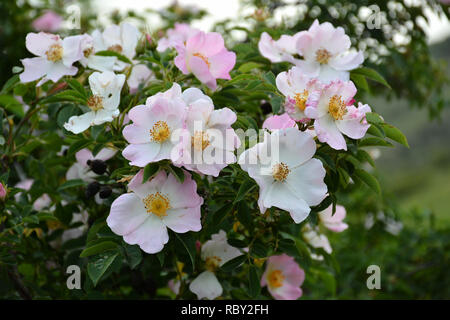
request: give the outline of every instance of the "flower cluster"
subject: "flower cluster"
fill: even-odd
[[[262,55],[273,62],[289,62],[295,65],[290,70],[282,72],[275,79],[277,95],[284,97],[284,113],[267,118],[262,125],[262,141],[247,144],[232,127],[240,122],[235,106],[225,107],[211,91],[218,88],[217,79],[231,80],[230,73],[236,62],[236,54],[226,49],[223,37],[215,32],[204,32],[179,23],[158,42],[154,55],[170,50],[177,54],[171,63],[179,69],[178,76],[162,82],[137,53],[141,33],[133,25],[124,23],[86,34],[66,37],[42,32],[29,34],[26,38],[26,48],[37,57],[23,59],[24,71],[19,75],[22,83],[37,81],[36,86],[43,86],[49,81],[56,83],[66,76],[64,85],[51,87],[54,93],[68,85],[82,112],[72,114],[63,127],[72,133],[71,137],[95,135],[84,131],[91,127],[112,123],[103,128],[111,141],[102,141],[99,147],[89,149],[83,144],[74,152],[76,161],[66,173],[66,180],[80,180],[87,184],[86,195],[100,194],[94,199],[100,204],[114,192],[117,196],[111,203],[106,225],[128,245],[138,245],[142,251],[152,255],[163,251],[172,235],[200,231],[207,220],[205,202],[216,206],[215,199],[208,199],[208,191],[197,190],[198,186],[222,179],[227,172],[259,187],[251,197],[256,200],[249,210],[259,211],[265,219],[275,207],[288,213],[299,233],[312,249],[310,253],[315,260],[324,259],[314,251],[319,248],[331,254],[332,248],[321,227],[337,232],[343,232],[348,226],[343,220],[346,214],[345,207],[332,205],[326,209],[317,209],[331,193],[326,182],[327,171],[322,161],[317,158],[317,150],[325,144],[336,150],[348,150],[345,136],[351,139],[362,139],[369,127],[365,116],[372,108],[361,103],[355,106],[356,87],[349,79],[349,71],[359,66],[364,60],[361,52],[352,52],[349,38],[340,27],[335,29],[330,23],[319,24],[316,20],[309,29],[291,36],[283,35],[276,42],[266,33],[262,33],[258,48]],[[206,240],[197,249],[201,257],[200,267],[194,271],[195,278],[182,272],[183,263],[177,262],[178,276],[168,284],[176,294],[187,281],[190,291],[200,299],[214,299],[222,295],[224,288],[219,281],[222,266],[247,254],[251,247],[229,245],[225,229],[198,239]],[[261,259],[267,265],[257,286],[265,287],[275,299],[296,299],[301,297],[305,273],[294,257],[274,252]],[[96,180],[111,174],[105,162],[125,158],[128,172],[116,183],[100,185]],[[141,90],[152,81],[164,88],[157,91]],[[47,207],[51,203],[46,197],[35,200],[34,206]],[[318,226],[305,221],[312,212],[318,213]],[[33,180],[25,180],[15,187],[26,190],[31,188]],[[243,197],[253,188],[244,185],[239,192]],[[0,184],[0,199],[5,199],[8,191]],[[83,84],[86,78],[90,88],[87,93]],[[223,207],[235,208],[229,200]],[[198,79],[204,90],[194,86]]]

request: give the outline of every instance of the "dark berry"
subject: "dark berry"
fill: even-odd
[[[260,107],[261,107],[263,115],[264,114],[268,114],[272,112],[272,107],[270,103],[269,102],[265,102],[263,103],[262,103]]]
[[[85,194],[87,198],[89,198],[93,196],[98,192],[100,188],[100,184],[96,181],[89,183],[87,187],[86,186]]]
[[[88,164],[93,172],[100,175],[104,174],[106,171],[107,167],[106,163],[102,160],[88,160],[87,164]]]
[[[103,186],[100,191],[99,194],[99,195],[101,199],[105,199],[109,197],[112,193],[112,189],[108,186]]]

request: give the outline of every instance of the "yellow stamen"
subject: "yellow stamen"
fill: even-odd
[[[209,137],[207,133],[203,131],[195,131],[193,137],[191,137],[191,141],[192,145],[196,151],[202,151],[210,144],[209,139]]]
[[[347,107],[341,96],[337,95],[335,95],[330,98],[329,103],[329,112],[335,120],[342,120],[344,115],[347,113]]]
[[[62,59],[63,55],[63,47],[59,44],[54,44],[50,46],[49,50],[45,52],[48,61],[56,62]]]
[[[275,165],[274,165],[272,169],[272,175],[275,180],[281,182],[285,181],[290,172],[288,166],[283,163],[279,163]]]
[[[103,109],[102,97],[101,97],[97,95],[93,95],[87,100],[87,104],[90,109],[94,111],[97,111]]]
[[[150,134],[154,142],[155,141],[161,143],[167,140],[170,136],[170,130],[168,124],[164,121],[157,121],[154,125],[150,130]]]
[[[87,48],[83,51],[84,57],[88,58],[92,53],[93,55],[94,49],[93,47],[88,47],[90,48]]]
[[[122,53],[123,49],[121,45],[117,44],[115,45],[113,45],[107,48],[108,51],[113,51],[118,53]]]
[[[268,274],[267,279],[269,286],[273,288],[278,288],[282,286],[284,281],[285,277],[282,272],[283,271],[277,270],[273,270],[275,271],[272,271]]]
[[[332,55],[331,54],[328,50],[324,49],[320,49],[316,51],[316,61],[320,63],[321,64],[327,64]]]
[[[205,266],[208,271],[214,272],[219,266],[222,259],[216,256],[212,256],[214,257],[207,257],[206,259]]]
[[[301,110],[299,111],[304,111],[306,107],[306,103],[308,98],[309,93],[306,89],[302,91],[304,92],[298,93],[296,93],[294,97],[296,104],[296,106]]]
[[[208,69],[210,67],[210,63],[207,57],[206,58],[203,54],[199,53],[195,53],[192,55],[200,58],[208,65]]]
[[[158,192],[157,192],[153,194],[150,194],[146,197],[143,200],[144,205],[147,212],[148,213],[152,213],[157,216],[161,218],[165,216],[167,216],[167,211],[170,207],[170,202],[168,198]]]

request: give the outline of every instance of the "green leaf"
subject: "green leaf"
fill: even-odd
[[[238,191],[233,203],[234,204],[244,199],[247,194],[256,187],[256,186],[255,182],[251,179],[247,179],[241,184]]]
[[[245,255],[241,255],[227,262],[222,266],[221,265],[221,270],[225,271],[226,272],[230,272],[234,270],[240,266],[247,260],[247,256]]]
[[[354,175],[360,179],[361,180],[374,191],[378,194],[381,194],[381,189],[378,180],[372,175],[366,171],[365,171],[361,169],[356,169],[354,173]]]
[[[373,159],[372,158],[369,153],[364,150],[360,149],[357,153],[357,158],[361,161],[365,161],[369,163],[372,167],[375,167],[375,163]]]
[[[18,83],[19,83],[20,80],[19,75],[16,74],[7,80],[5,84],[3,86],[1,90],[0,94],[5,94]]]
[[[191,261],[193,269],[195,269],[195,262],[196,250],[195,239],[189,234],[181,234],[175,233],[176,237],[180,241],[187,251]]]
[[[228,244],[229,244],[234,247],[239,248],[244,248],[248,246],[246,242],[242,240],[231,238],[227,240]]]
[[[87,98],[88,95],[84,87],[80,82],[75,79],[67,79],[66,81],[71,88],[80,93],[83,97]]]
[[[145,166],[143,174],[143,179],[142,183],[144,183],[155,176],[158,172],[160,168],[159,164],[157,163],[150,163]]]
[[[246,73],[255,69],[258,69],[262,67],[263,65],[259,63],[253,62],[249,62],[242,64],[238,69],[238,71],[242,73]]]
[[[372,124],[367,131],[368,134],[382,138],[385,138],[385,134],[384,130],[381,125],[376,124]]]
[[[351,74],[355,74],[362,75],[370,79],[382,84],[390,89],[392,89],[391,87],[384,78],[384,77],[379,74],[376,70],[370,68],[364,67],[362,67],[351,71]]]
[[[364,139],[363,139],[359,142],[359,146],[361,147],[374,146],[378,146],[393,147],[393,145],[389,142],[377,137],[369,137]]]
[[[216,226],[220,225],[224,218],[230,213],[233,208],[233,205],[229,203],[226,203],[216,211],[214,213],[212,221],[212,225]]]
[[[351,74],[351,80],[353,81],[357,88],[359,88],[368,92],[370,92],[370,88],[369,87],[366,79],[363,75],[357,74]]]
[[[64,90],[66,91],[59,92],[45,98],[40,101],[41,104],[44,104],[56,102],[62,102],[66,101],[73,102],[78,104],[85,105],[87,104],[87,97],[82,95],[82,94],[75,90]]]
[[[403,145],[408,148],[409,148],[409,145],[407,139],[403,133],[397,128],[391,125],[387,124],[383,124],[383,128],[385,132],[387,137]]]
[[[250,266],[249,275],[249,295],[253,298],[257,297],[260,293],[261,289],[259,276],[258,275],[257,268],[254,266]]]
[[[91,246],[86,248],[81,252],[80,257],[82,258],[94,255],[99,254],[105,251],[117,248],[118,246],[119,245],[115,242],[111,241],[102,241],[104,242],[97,243]]]
[[[366,113],[366,119],[369,123],[374,124],[383,124],[384,122],[384,120],[377,114],[373,112],[368,112],[370,113]]]
[[[263,79],[267,81],[270,84],[276,89],[276,78],[274,74],[270,71],[268,71],[263,75]]]
[[[100,229],[106,225],[106,222],[103,220],[98,220],[94,222],[94,223],[90,228],[88,232],[86,241],[88,243],[97,238],[97,234]]]
[[[68,105],[64,107],[58,112],[57,119],[57,123],[62,129],[64,125],[67,122],[70,117],[74,115],[78,115],[80,110],[77,106],[73,105]]]
[[[247,202],[243,201],[242,201],[237,204],[237,217],[239,221],[243,226],[249,230],[253,230],[253,222],[249,206],[248,206]]]
[[[125,247],[126,258],[131,269],[135,269],[141,262],[143,257],[141,249],[136,245],[130,245],[126,244]]]
[[[277,114],[280,112],[282,103],[283,103],[283,98],[277,95],[275,95],[270,98],[270,103],[272,107],[272,110],[273,114]]]
[[[21,103],[14,98],[13,96],[9,95],[0,95],[0,106],[2,106],[8,111],[22,118],[24,115],[23,107]]]
[[[116,57],[121,61],[132,65],[133,64],[126,56],[122,55],[121,54],[114,51],[106,50],[102,51],[100,51],[95,53],[95,55],[102,56],[114,56]]]
[[[94,261],[88,263],[87,268],[87,272],[95,287],[103,275],[108,269],[112,264],[119,254],[119,252],[112,250],[100,254]]]
[[[163,267],[164,265],[165,257],[165,253],[162,251],[161,251],[155,255],[157,256],[157,257],[160,263],[160,266]]]
[[[171,174],[172,173],[175,177],[180,183],[183,183],[185,178],[185,174],[182,168],[171,165],[167,167],[167,168]]]
[[[84,186],[86,182],[80,179],[72,179],[74,180],[69,180],[62,184],[57,190],[59,192],[66,189],[75,187]]]

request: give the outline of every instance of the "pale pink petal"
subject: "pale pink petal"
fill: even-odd
[[[149,214],[146,220],[138,227],[130,233],[123,236],[124,241],[129,244],[133,245],[138,244],[141,249],[146,253],[153,254],[161,251],[166,243],[168,242],[169,238],[166,226],[165,226],[160,218],[153,214]]]
[[[190,231],[196,232],[201,230],[201,213],[200,206],[195,207],[191,207],[178,209],[172,209],[168,210],[167,215],[162,219],[164,224],[169,228],[175,232],[180,233],[184,233]]]
[[[330,145],[333,149],[340,150],[347,150],[346,142],[342,134],[339,130],[333,118],[329,115],[316,119],[315,124],[315,130],[317,134],[319,141],[324,142]]]
[[[300,198],[304,199],[309,206],[315,206],[321,203],[325,199],[327,192],[327,187],[324,181],[324,179],[326,172],[321,161],[317,159],[311,159],[300,166],[292,169],[287,178],[286,182],[289,186]]]
[[[203,271],[197,278],[193,280],[189,286],[190,291],[196,294],[199,300],[205,298],[212,300],[218,297],[222,294],[223,290],[214,273],[207,271]]]
[[[185,172],[185,179],[183,183],[179,183],[173,175],[169,174],[165,183],[161,187],[161,192],[165,194],[172,195],[171,200],[170,206],[174,209],[178,209],[198,207],[203,204],[203,199],[197,193],[197,185],[189,173]]]
[[[189,61],[189,65],[192,72],[201,82],[206,84],[207,86],[213,90],[215,90],[216,86],[217,86],[216,81],[216,80],[211,73],[208,66],[206,62],[202,59],[196,56],[192,56]]]
[[[37,57],[33,58],[29,58],[23,59],[21,61],[24,67],[24,70],[19,76],[22,83],[25,83],[37,80],[45,76],[52,66],[52,62],[43,57]]]
[[[138,228],[148,219],[149,215],[146,211],[142,200],[135,193],[128,193],[120,196],[112,203],[110,213],[106,220],[108,225],[114,233],[123,236],[133,232]]]
[[[151,142],[151,136],[148,128],[140,126],[133,124],[129,124],[123,129],[122,133],[124,137],[129,143],[134,144],[140,144],[147,143]]]
[[[234,52],[228,51],[225,48],[217,54],[208,58],[210,65],[210,71],[212,75],[216,78],[225,79],[231,79],[229,73],[233,68],[236,62],[236,55]]]
[[[275,115],[271,116],[265,120],[262,127],[270,130],[272,130],[290,128],[295,127],[296,123],[292,118],[291,119],[287,113],[285,113],[281,115]]]
[[[130,165],[141,167],[145,167],[148,163],[152,162],[156,162],[160,160],[159,152],[161,148],[161,144],[153,142],[142,144],[130,144],[123,150],[122,154],[126,159],[130,161]]]

